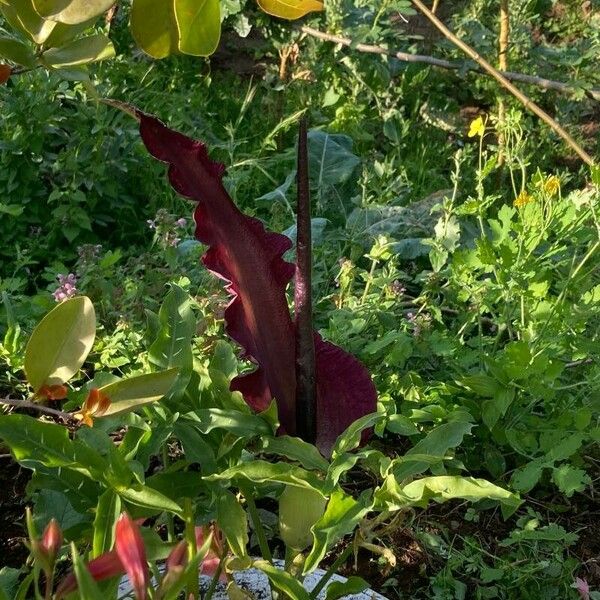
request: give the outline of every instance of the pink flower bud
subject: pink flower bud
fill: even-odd
[[[43,533],[39,548],[43,552],[47,555],[50,562],[53,563],[63,543],[63,536],[62,531],[56,519],[52,518],[46,527]]]
[[[146,600],[147,594],[147,588],[149,580],[149,574],[145,550],[142,537],[139,528],[135,522],[131,519],[127,513],[122,513],[117,522],[115,532],[115,550],[128,576],[136,595],[137,600]]]

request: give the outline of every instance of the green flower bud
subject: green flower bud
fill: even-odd
[[[280,536],[287,546],[297,552],[301,552],[312,544],[312,535],[311,528],[320,518],[324,514],[327,500],[322,494],[314,490],[292,486],[287,486],[281,496],[279,502],[279,520]]]

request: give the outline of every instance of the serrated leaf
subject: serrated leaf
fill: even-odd
[[[34,54],[28,46],[21,42],[7,36],[0,36],[0,58],[21,66],[32,68],[36,65],[36,59]]]
[[[46,65],[56,69],[86,64],[107,59],[115,56],[115,50],[113,44],[107,36],[101,34],[97,34],[72,41],[64,46],[57,48],[52,48],[43,53],[41,58]]]
[[[24,362],[24,368],[28,381],[36,392],[44,385],[60,385],[69,380],[82,366],[94,342],[96,330],[96,321],[94,308],[88,297],[80,296],[63,301],[45,316],[33,331],[26,348]]]
[[[72,25],[81,23],[97,17],[107,11],[115,2],[115,0],[33,0],[35,10],[44,18],[63,23]]]
[[[178,51],[178,31],[174,11],[174,0],[164,0],[160,2],[153,0],[133,0],[131,11],[130,24],[132,36],[141,49],[147,54],[155,58],[160,59]]]
[[[285,19],[290,20],[298,19],[313,11],[322,11],[324,8],[323,4],[317,0],[258,0],[258,4],[262,10],[271,15]]]
[[[144,405],[158,401],[167,394],[177,379],[179,368],[175,368],[165,371],[146,374],[126,379],[101,387],[100,391],[110,398],[110,404],[107,410],[101,415],[104,417],[134,410]]]
[[[178,49],[185,54],[197,56],[208,56],[216,50],[220,39],[221,29],[220,4],[219,0],[174,0],[174,6],[175,18],[178,30]]]

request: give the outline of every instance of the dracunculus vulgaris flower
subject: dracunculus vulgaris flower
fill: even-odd
[[[151,155],[169,165],[169,179],[176,192],[197,202],[194,214],[196,239],[210,247],[202,259],[206,267],[226,282],[226,287],[232,298],[225,312],[226,332],[244,348],[245,356],[257,364],[256,370],[233,379],[230,388],[241,392],[245,400],[254,410],[263,411],[275,399],[282,431],[290,435],[297,435],[296,378],[296,325],[290,314],[285,290],[295,271],[295,266],[283,260],[283,255],[293,244],[286,236],[266,230],[260,221],[244,214],[233,203],[223,184],[224,166],[209,158],[205,145],[167,127],[154,117],[138,112],[142,139]],[[358,360],[338,347],[323,340],[315,331],[314,338],[316,393],[316,445],[324,455],[329,455],[336,439],[353,421],[376,410],[376,392],[368,372]]]
[[[146,600],[149,580],[149,573],[143,540],[138,526],[127,513],[122,513],[118,519],[115,530],[115,542],[113,550],[107,552],[87,563],[88,570],[94,580],[99,581],[120,575],[127,574],[136,596],[136,600]],[[56,592],[56,599],[59,600],[77,589],[77,581],[74,573],[70,573],[59,585]]]

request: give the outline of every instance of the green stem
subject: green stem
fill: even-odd
[[[174,519],[172,514],[167,513],[167,541],[172,542],[175,536],[174,529]],[[166,440],[162,448],[162,453],[163,471],[167,472],[166,471],[169,465],[168,446]]]
[[[374,278],[374,275],[378,260],[372,260],[371,267],[367,279],[363,293],[361,299],[361,305],[364,304],[371,285]]]
[[[188,544],[188,554],[189,563],[193,561],[197,553],[196,539],[195,534],[195,524],[193,508],[191,499],[185,497],[184,502],[184,511],[183,515],[185,524],[185,537]],[[187,592],[186,597],[191,597],[195,599],[199,599],[200,592],[199,589],[199,579],[197,571],[192,571],[187,584]]]
[[[273,564],[272,554],[269,548],[265,532],[251,492],[249,488],[243,487],[245,488],[240,488],[245,498],[252,523],[258,539],[259,546],[261,550],[262,557],[270,563]]]
[[[338,557],[326,572],[324,576],[320,580],[310,594],[310,600],[315,600],[319,594],[325,587],[333,575],[337,573],[338,569],[342,566],[353,551],[353,545],[349,544],[343,552]]]

